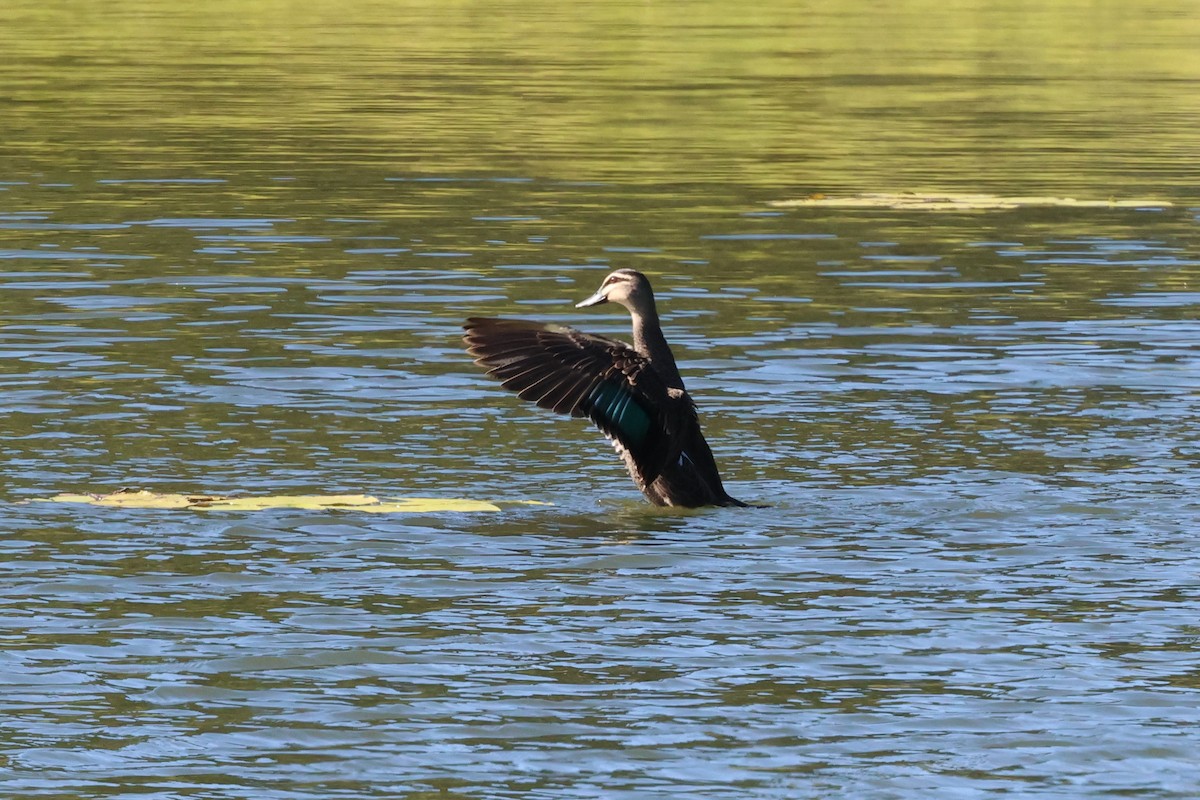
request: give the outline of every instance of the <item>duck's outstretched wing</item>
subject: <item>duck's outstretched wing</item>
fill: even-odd
[[[511,319],[469,318],[464,325],[468,353],[495,378],[522,398],[558,413],[588,418],[631,456],[637,467],[639,482],[646,486],[656,479],[666,463],[678,457],[681,445],[671,409],[687,398],[671,392],[647,359],[629,346],[617,340],[585,333],[566,326]]]

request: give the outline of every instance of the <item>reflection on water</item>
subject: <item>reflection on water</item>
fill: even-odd
[[[1094,796],[1191,797],[1197,743],[1194,562],[1197,360],[1194,152],[1195,15],[1180,5],[1071,4],[1019,12],[974,4],[797,10],[794,4],[570,7],[501,3],[279,10],[269,3],[146,4],[121,0],[98,15],[21,2],[0,8],[7,155],[0,163],[0,441],[6,480],[0,515],[0,614],[5,619],[0,782],[10,796],[417,797],[745,797],[1053,795],[1067,784]],[[458,336],[468,314],[528,316],[624,337],[627,316],[572,306],[618,265],[646,271],[731,493],[770,508],[664,512],[644,505],[598,433],[517,402],[470,365]],[[371,516],[331,512],[191,513],[17,505],[24,498],[126,487],[224,494],[371,493],[553,502],[483,515]],[[927,190],[1169,200],[1161,209],[1043,208],[955,212],[766,205],[810,193]]]

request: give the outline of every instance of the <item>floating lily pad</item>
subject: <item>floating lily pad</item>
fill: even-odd
[[[109,494],[84,494],[64,493],[48,498],[36,498],[32,502],[70,503],[109,507],[160,509],[180,509],[250,511],[280,508],[315,510],[341,509],[377,513],[407,513],[500,511],[500,506],[490,502],[466,499],[415,497],[392,497],[378,498],[367,495],[307,495],[248,497],[237,498],[196,494],[163,494],[142,490],[125,489]]]
[[[951,194],[904,192],[900,193],[867,193],[840,197],[815,194],[805,198],[769,202],[774,207],[816,207],[909,209],[929,211],[973,211],[1006,210],[1024,207],[1113,208],[1137,209],[1172,207],[1172,203],[1168,201],[1148,199],[1118,200],[1079,200],[1074,198],[1030,196],[1001,196],[986,194]]]

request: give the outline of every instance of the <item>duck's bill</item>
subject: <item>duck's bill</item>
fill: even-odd
[[[576,304],[575,308],[583,308],[601,304],[607,302],[607,298],[602,291],[597,291],[596,293],[584,300]]]

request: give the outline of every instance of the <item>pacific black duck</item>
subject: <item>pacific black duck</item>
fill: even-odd
[[[636,484],[650,502],[660,506],[747,506],[726,493],[709,447],[701,431],[695,405],[686,391],[669,346],[662,332],[650,283],[641,272],[623,268],[608,275],[596,293],[576,305],[581,308],[614,301],[630,311],[634,346],[609,338],[582,332],[567,326],[512,319],[470,318],[465,322],[467,351],[493,376],[524,399],[561,414],[590,418],[612,442]]]

